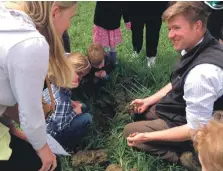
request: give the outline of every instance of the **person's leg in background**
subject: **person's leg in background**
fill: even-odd
[[[156,15],[154,16],[148,17],[146,20],[146,52],[148,63],[148,67],[150,67],[155,64],[156,57],[157,53],[157,49],[159,41],[160,27],[161,29],[162,22],[161,17],[160,15]]]
[[[120,44],[122,43],[122,35],[121,30],[122,29],[118,28],[114,30],[108,30],[108,38],[110,50],[110,54],[109,56],[113,57],[111,58],[113,63],[116,64],[116,60],[117,56],[116,47]]]
[[[114,63],[116,63],[117,54],[115,46],[114,48],[110,47],[110,56],[111,56]]]
[[[4,170],[3,168],[8,171],[32,171],[37,171],[42,167],[42,163],[36,152],[31,145],[27,142],[23,140],[22,140],[15,136],[11,134],[11,139],[10,148],[12,149],[12,153],[10,159],[7,161],[1,161],[0,164],[0,168]],[[57,167],[55,171],[61,171],[61,167],[59,158],[57,156]]]
[[[68,53],[72,52],[71,51],[70,44],[70,40],[69,35],[67,30],[63,33],[62,37],[65,51]]]
[[[211,35],[217,39],[218,40],[219,40],[221,32],[222,25],[223,21],[223,10],[212,10],[212,11],[208,19],[207,27]]]
[[[131,22],[132,38],[133,51],[133,55],[136,56],[139,54],[142,48],[143,42],[143,33],[145,21],[144,23],[144,17],[136,16],[132,16],[131,18]]]
[[[56,135],[55,139],[66,149],[72,150],[75,149],[80,142],[87,133],[92,122],[92,116],[88,113],[84,113],[79,115],[78,115],[74,118],[70,124],[71,125],[60,133],[61,134]]]
[[[219,41],[223,46],[223,21],[222,23],[221,32]]]

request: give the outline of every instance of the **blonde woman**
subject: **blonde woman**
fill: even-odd
[[[58,2],[31,1],[29,2],[21,2],[4,4],[0,3],[0,92],[0,116],[7,112],[19,113],[20,125],[23,132],[17,130],[11,121],[4,119],[4,122],[0,123],[0,142],[1,146],[0,159],[5,161],[0,163],[0,168],[4,168],[4,170],[35,170],[46,171],[58,169],[57,165],[56,157],[51,151],[46,140],[46,127],[42,105],[42,91],[45,78],[47,74],[48,66],[50,72],[58,76],[54,78],[57,85],[65,85],[72,81],[70,77],[70,69],[62,57],[64,52],[60,39],[64,31],[68,29],[71,17],[75,15],[76,2]],[[17,104],[19,107],[17,112],[13,106]]]
[[[75,149],[78,144],[87,132],[90,125],[92,121],[92,116],[88,112],[86,105],[77,101],[72,101],[71,99],[72,93],[71,88],[76,88],[79,84],[83,76],[85,76],[90,70],[91,66],[89,62],[86,57],[85,57],[80,53],[72,53],[67,56],[67,60],[68,64],[72,66],[73,70],[73,81],[72,85],[68,85],[61,87],[56,86],[54,82],[54,76],[49,73],[49,77],[52,81],[51,86],[56,105],[55,112],[51,115],[47,121],[47,132],[50,134],[66,149],[72,150]],[[44,98],[47,103],[51,104],[49,91],[48,88],[44,90]]]

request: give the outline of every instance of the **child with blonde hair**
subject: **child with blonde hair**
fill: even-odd
[[[223,169],[223,128],[222,117],[221,119],[218,117],[223,115],[223,111],[219,111],[215,113],[216,117],[208,122],[208,124],[204,126],[201,126],[196,132],[194,138],[194,146],[197,151],[198,151],[199,157],[200,162],[202,166],[202,171],[222,171]]]
[[[74,52],[76,53],[72,53],[65,57],[66,61],[72,72],[71,76],[73,77],[72,82],[68,84],[63,87],[58,87],[54,82],[54,75],[49,73],[49,79],[52,81],[51,86],[56,106],[55,111],[47,120],[47,132],[51,134],[64,148],[73,150],[76,147],[87,131],[92,121],[92,116],[88,112],[85,104],[78,101],[72,101],[71,98],[72,92],[71,88],[77,88],[83,76],[84,76],[89,72],[91,67],[89,62],[85,56],[78,52]],[[47,103],[51,103],[49,90],[46,88],[43,93],[44,99]]]
[[[115,68],[115,63],[111,56],[106,55],[105,51],[104,53],[104,49],[100,44],[96,43],[94,43],[90,45],[87,50],[87,56],[90,63],[92,67],[91,71],[88,75],[88,77],[94,78],[95,77],[103,79],[107,77]]]

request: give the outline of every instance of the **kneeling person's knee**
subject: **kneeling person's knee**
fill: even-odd
[[[90,125],[92,122],[92,118],[91,114],[87,113],[83,113],[85,114],[82,114],[81,118],[82,116],[82,123],[85,125]]]
[[[131,123],[127,124],[124,128],[123,134],[126,138],[127,137],[131,134],[136,132],[134,125],[134,123]]]

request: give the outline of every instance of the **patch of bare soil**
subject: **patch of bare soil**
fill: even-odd
[[[106,132],[110,129],[108,120],[113,118],[116,114],[118,112],[125,110],[127,105],[132,100],[132,96],[129,92],[131,89],[131,84],[132,80],[128,78],[129,79],[122,79],[118,81],[115,88],[111,90],[105,85],[110,83],[106,82],[106,84],[88,85],[83,86],[73,91],[73,100],[79,100],[84,103],[89,107],[92,114],[94,118],[94,120],[99,126],[98,130],[103,131],[101,132]],[[106,150],[102,149],[103,150],[98,150],[80,151],[72,156],[72,164],[74,168],[76,168],[85,165],[94,165],[99,164],[105,167],[106,171],[122,171],[121,166],[113,164],[110,165],[106,168],[109,163],[108,158],[108,154]],[[136,169],[131,171],[137,171]]]
[[[129,171],[139,171],[135,168],[133,168]]]
[[[110,164],[106,169],[105,171],[123,171],[122,167],[120,165],[114,164]]]
[[[72,99],[77,100],[79,100],[87,105],[90,109],[90,111],[94,117],[94,119],[105,131],[109,129],[109,127],[108,120],[113,118],[116,114],[117,112],[125,110],[126,106],[132,99],[131,95],[128,91],[128,89],[130,90],[131,83],[131,79],[127,78],[129,79],[123,79],[118,81],[115,88],[112,90],[108,88],[109,81],[102,81],[95,85],[90,84],[84,84],[82,85],[78,88],[73,90],[73,95]],[[123,84],[120,83],[122,80]]]
[[[75,167],[79,167],[83,165],[89,165],[102,164],[107,162],[108,160],[108,155],[107,150],[101,149],[100,150],[96,150],[80,151],[78,152],[72,156],[72,166]]]
[[[116,164],[110,164],[106,169],[105,171],[124,171],[124,170],[120,165]],[[128,171],[139,171],[135,168],[133,168]]]

